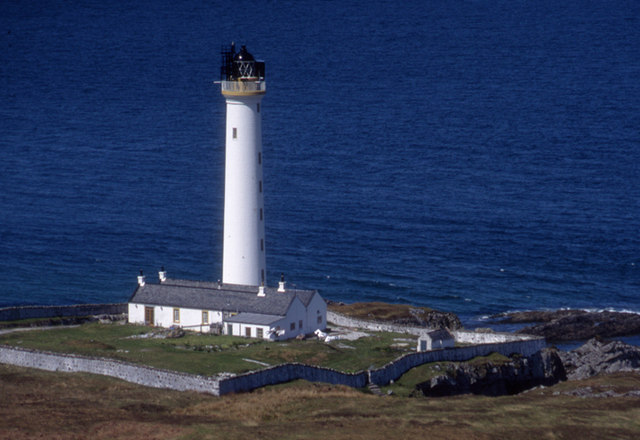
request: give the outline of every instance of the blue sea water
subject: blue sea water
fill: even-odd
[[[266,62],[268,91],[263,103],[263,130],[268,280],[273,285],[283,271],[291,285],[319,289],[326,298],[348,302],[376,300],[424,305],[457,313],[470,325],[487,315],[510,310],[564,308],[640,310],[640,2],[542,1],[231,1],[141,0],[131,4],[90,0],[76,2],[3,0],[0,4],[0,306],[126,301],[134,289],[139,268],[152,275],[163,265],[172,277],[215,280],[221,275],[225,103],[214,81],[219,78],[220,46],[235,41]]]

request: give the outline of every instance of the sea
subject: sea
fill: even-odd
[[[319,290],[325,298],[342,302],[381,301],[426,306],[457,313],[468,327],[483,326],[492,315],[508,311],[570,308],[640,312],[640,2],[492,0],[353,1],[139,0],[134,2],[35,0],[0,1],[0,305],[126,302],[133,292],[140,269],[153,281],[163,265],[170,277],[214,281],[221,277],[225,106],[219,85],[221,48],[235,42],[266,63],[267,92],[262,109],[267,269],[268,284],[276,284],[282,272],[290,286]]]

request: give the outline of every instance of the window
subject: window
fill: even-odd
[[[290,323],[290,330],[293,330],[291,331],[295,330],[295,322],[291,322],[293,323]]]
[[[303,325],[303,321],[301,320],[299,320],[299,329],[302,329]]]
[[[262,193],[263,191],[263,185],[262,181],[259,181],[259,192]]]
[[[257,103],[257,111],[259,114],[260,110],[260,103]]]
[[[238,128],[234,127],[232,129],[232,138],[235,139],[237,138],[237,129]]]
[[[245,336],[247,337],[251,337],[252,332],[251,331],[251,327],[246,327],[245,330]]]
[[[264,239],[261,239],[260,243],[261,249],[261,251],[264,251]]]
[[[209,315],[208,311],[202,311],[202,324],[208,324],[209,322]]]
[[[257,328],[256,331],[256,337],[262,339],[263,339],[264,335],[263,333],[263,329],[261,328]]]
[[[260,219],[262,222],[263,218],[263,210],[264,209],[260,208]]]
[[[180,321],[180,309],[178,308],[174,308],[173,311],[173,322],[175,323],[179,323]]]
[[[322,316],[318,316],[317,318],[317,322],[318,324],[322,324]]]
[[[258,152],[258,163],[261,164],[262,164],[262,159],[261,152]]]

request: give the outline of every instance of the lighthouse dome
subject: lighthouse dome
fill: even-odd
[[[241,49],[234,57],[234,61],[255,61],[255,59],[247,50],[245,45],[241,45]]]
[[[235,78],[246,80],[249,79],[253,79],[257,77],[255,64],[256,64],[254,57],[247,51],[245,46],[243,45],[238,53],[234,56],[233,69],[233,73]]]

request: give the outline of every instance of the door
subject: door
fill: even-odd
[[[145,325],[154,325],[154,308],[152,307],[145,307]]]

